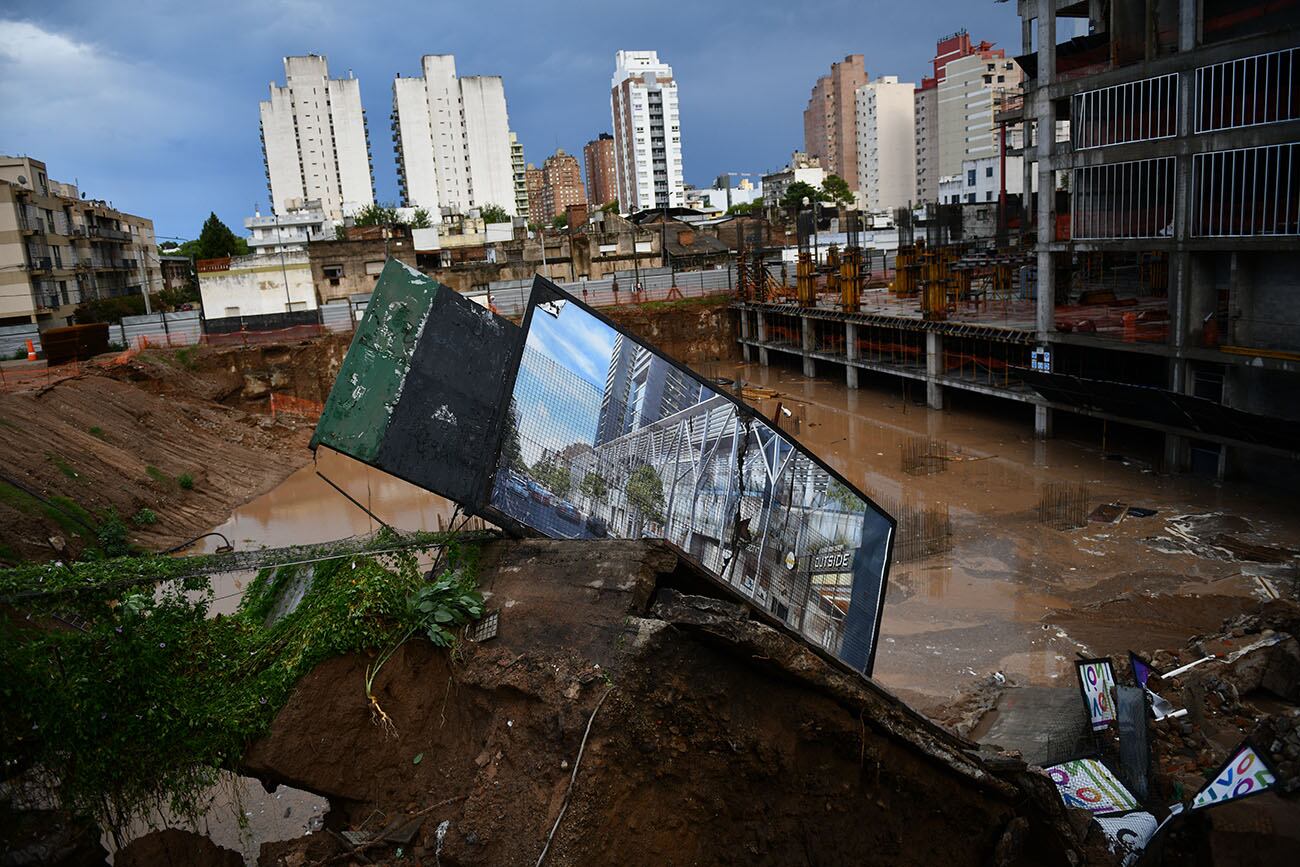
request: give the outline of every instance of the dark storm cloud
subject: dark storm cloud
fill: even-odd
[[[281,56],[313,52],[328,55],[332,76],[353,71],[361,80],[379,197],[391,201],[397,196],[389,123],[392,77],[418,74],[421,54],[453,53],[461,75],[503,75],[510,117],[529,161],[538,163],[558,146],[580,155],[583,143],[610,128],[609,89],[616,49],[654,49],[673,67],[680,86],[685,180],[703,186],[724,171],[760,173],[781,166],[802,142],[802,111],[814,80],[845,54],[863,53],[869,75],[893,74],[914,82],[927,70],[936,38],[964,27],[1016,54],[1020,29],[1013,4],[979,0],[906,3],[670,0],[641,5],[575,0],[568,2],[389,2],[377,4],[232,0],[218,4],[102,3],[11,0],[0,13],[0,152],[30,154],[46,161],[52,175],[130,211],[154,218],[159,235],[193,236],[211,209],[236,228],[267,195],[258,137],[257,101],[266,97],[268,82],[282,82]]]

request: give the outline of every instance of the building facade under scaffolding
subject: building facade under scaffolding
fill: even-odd
[[[996,191],[996,227],[975,232],[973,206],[927,205],[914,225],[901,220],[897,260],[881,280],[857,280],[847,292],[843,271],[818,263],[806,270],[807,289],[772,280],[738,300],[740,339],[747,357],[762,362],[793,355],[808,374],[843,367],[849,387],[875,375],[914,382],[931,407],[942,408],[954,393],[970,392],[1015,402],[1045,438],[1062,417],[1094,419],[1098,431],[1127,431],[1172,471],[1291,485],[1300,481],[1300,403],[1300,153],[1300,4],[1167,0],[1138,4],[1021,0],[1023,91],[998,93],[994,105],[1000,163],[1022,166],[1024,198]],[[1087,36],[1063,37],[1085,29],[1057,25],[1066,19],[1087,19]]]

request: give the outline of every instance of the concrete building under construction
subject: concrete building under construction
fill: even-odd
[[[872,373],[923,383],[929,406],[972,392],[1017,403],[1031,409],[1037,436],[1052,436],[1055,421],[1099,420],[1098,428],[1139,440],[1165,470],[1290,484],[1299,481],[1300,307],[1300,4],[1170,0],[1138,4],[1021,0],[1023,89],[1000,92],[995,99],[1001,159],[1023,157],[1023,203],[1003,190],[992,205],[942,205],[899,211],[897,252],[860,248],[852,223],[831,251],[805,230],[794,285],[787,286],[753,251],[743,254],[739,336],[746,356],[766,364],[776,353],[799,358],[806,374],[842,366],[850,388]],[[1087,19],[1088,27],[1057,27],[1066,19]]]

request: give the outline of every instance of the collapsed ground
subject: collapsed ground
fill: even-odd
[[[546,633],[571,616],[557,600],[532,599],[513,621],[530,632],[509,636],[506,616],[501,641],[466,648],[456,659],[417,643],[394,659],[386,699],[417,730],[386,743],[370,725],[358,684],[366,660],[349,656],[326,663],[304,681],[268,738],[249,753],[247,770],[331,797],[330,827],[375,834],[374,810],[396,820],[453,797],[464,800],[428,811],[404,845],[447,863],[506,863],[533,858],[560,806],[576,748],[603,686],[618,685],[598,714],[626,736],[594,741],[584,762],[616,781],[608,800],[577,797],[564,821],[602,840],[631,814],[633,825],[611,842],[635,862],[642,850],[666,853],[660,863],[689,863],[717,841],[744,862],[840,863],[864,851],[901,852],[906,846],[950,862],[989,855],[1007,835],[1014,815],[996,798],[922,824],[936,842],[919,843],[878,816],[841,808],[841,801],[864,798],[868,715],[819,687],[784,695],[789,675],[731,633],[722,637],[641,603],[634,618],[669,624],[666,632],[628,620],[580,623],[558,633],[561,644],[592,628],[617,650],[556,648]],[[264,414],[271,391],[323,401],[347,343],[335,338],[288,347],[144,353],[119,366],[91,370],[47,388],[0,394],[0,422],[8,446],[0,491],[0,558],[46,558],[97,546],[105,514],[120,515],[133,543],[158,550],[214,527],[235,507],[305,463],[308,423]],[[1031,621],[1057,655],[1079,651],[1122,659],[1128,649],[1151,653],[1168,668],[1211,647],[1241,648],[1269,629],[1293,631],[1294,618],[1256,611],[1266,591],[1221,593],[1220,574],[1265,571],[1275,593],[1294,595],[1293,552],[1252,541],[1251,526],[1231,517],[1178,523],[1163,515],[1148,529],[1134,522],[1047,537],[1065,560],[1074,546],[1097,547],[1103,533],[1147,536],[1221,567],[1204,574],[1122,572],[1070,594],[1045,595]],[[1263,672],[1180,682],[1203,711],[1195,729],[1166,724],[1155,736],[1157,766],[1169,795],[1175,782],[1187,789],[1218,763],[1237,738],[1253,732],[1277,742],[1290,777],[1300,750],[1294,734],[1295,696],[1265,685]],[[952,729],[978,735],[980,722],[1009,689],[1005,682],[972,680],[976,688],[923,708]],[[293,843],[268,844],[264,864],[346,855],[335,836],[318,834]],[[593,602],[623,589],[628,577],[599,576],[579,558],[568,563]],[[555,863],[601,863],[599,852],[562,833]],[[879,800],[907,816],[923,801],[899,783],[881,788]],[[1055,846],[1084,849],[1087,835],[1048,823]],[[913,566],[897,575],[903,599],[927,592]],[[877,749],[902,769],[921,759],[890,741]],[[900,634],[901,642],[881,653],[910,654],[922,670],[926,648]],[[1256,659],[1262,670],[1285,665],[1294,640]],[[750,694],[826,709],[793,716]],[[655,649],[632,664],[619,655],[627,644]],[[802,781],[784,801],[768,787],[787,784],[792,775]],[[509,568],[536,576],[536,562],[515,561]],[[690,643],[661,644],[684,630],[693,633]],[[855,830],[864,821],[881,827],[871,836]],[[402,847],[375,846],[373,861]],[[1220,631],[1221,621],[1239,614],[1248,618]],[[734,793],[736,768],[749,787]],[[526,825],[513,845],[501,841]],[[156,521],[132,520],[146,509]],[[558,570],[548,588],[564,583]]]
[[[346,350],[346,340],[328,338],[299,345],[216,350],[204,348],[147,351],[123,360],[108,356],[51,385],[0,391],[0,431],[6,448],[0,470],[0,562],[75,557],[88,550],[127,543],[157,551],[198,536],[224,520],[233,508],[273,486],[306,461],[310,423],[286,414],[273,419],[267,412],[272,390],[322,402]]]

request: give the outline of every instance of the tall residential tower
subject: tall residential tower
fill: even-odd
[[[816,157],[827,172],[838,175],[846,181],[851,189],[858,189],[856,109],[856,90],[868,82],[863,56],[855,53],[832,65],[830,74],[820,77],[814,86],[804,113],[804,151],[811,157]]]
[[[402,205],[423,208],[435,213],[445,208],[462,214],[475,207],[497,205],[514,215],[517,201],[512,149],[503,81],[498,75],[457,78],[453,55],[427,55],[422,58],[422,77],[394,79],[392,122]]]
[[[337,220],[375,200],[365,114],[361,102],[359,81],[350,75],[345,79],[329,79],[326,57],[315,55],[284,57],[286,86],[270,85],[270,100],[260,102],[261,138],[271,204],[275,213],[286,213],[307,200],[318,200],[329,219]]]
[[[916,163],[913,83],[899,83],[897,76],[882,76],[859,87],[856,94],[857,114],[857,140],[858,188],[862,195],[863,207],[869,211],[890,210],[905,206],[913,200],[916,181]]]
[[[619,51],[616,55],[616,66],[611,89],[611,109],[613,118],[618,198],[621,210],[626,213],[649,208],[684,206],[684,189],[677,85],[670,66],[661,62],[655,51]]]

